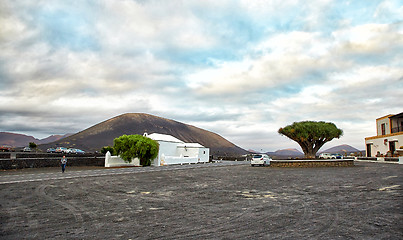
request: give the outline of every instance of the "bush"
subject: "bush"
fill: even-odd
[[[144,166],[150,166],[153,159],[157,157],[159,149],[159,145],[157,141],[151,139],[140,135],[124,135],[114,139],[114,148],[116,152],[123,160],[127,162],[131,162],[133,158],[140,158],[140,164]]]
[[[112,155],[116,155],[116,153],[115,149],[111,146],[106,146],[102,147],[102,148],[100,152],[103,154],[105,154],[109,151],[111,154]]]

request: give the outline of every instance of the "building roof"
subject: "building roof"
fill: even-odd
[[[402,118],[403,116],[403,112],[396,114],[389,114],[385,116],[378,118],[375,120],[379,120],[387,118]]]
[[[403,112],[400,113],[392,116],[389,118],[403,118]]]
[[[380,117],[375,120],[379,120],[392,117],[393,115],[392,114],[388,114],[388,115],[381,117]]]
[[[151,133],[153,134],[145,135],[146,136],[154,140],[158,141],[171,142],[180,143],[184,143],[184,142],[170,135],[155,133]]]

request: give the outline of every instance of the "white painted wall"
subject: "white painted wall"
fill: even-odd
[[[209,162],[209,148],[202,147],[198,148],[194,147],[187,147],[186,149],[182,147],[177,147],[178,143],[159,142],[160,144],[160,148],[158,156],[154,161],[154,166],[168,165],[177,164],[200,163],[205,163]]]
[[[371,157],[375,157],[378,151],[382,154],[386,155],[385,154],[389,151],[389,145],[390,141],[394,141],[397,140],[395,143],[396,149],[399,149],[401,145],[402,147],[403,141],[403,134],[399,134],[401,135],[390,136],[381,138],[370,139],[365,141],[365,143],[366,145],[371,143]],[[385,143],[385,139],[387,139],[386,145]]]
[[[203,162],[204,163],[209,162],[209,148],[200,148],[199,151],[199,162]]]
[[[179,156],[181,155],[177,155],[176,151],[178,143],[172,142],[158,141],[159,143],[159,151],[158,155],[156,159],[154,159],[153,165],[156,166],[161,166],[161,157],[162,155],[167,156]]]
[[[125,161],[118,156],[111,156],[110,152],[108,151],[105,156],[105,167],[117,167],[134,166],[140,166],[139,160],[138,158],[132,159],[132,162],[130,163],[125,162]]]
[[[390,128],[391,128],[390,123],[390,119],[388,118],[385,118],[377,120],[377,134],[378,136],[382,135],[381,125],[384,124],[385,124],[385,134],[389,134],[391,133]]]

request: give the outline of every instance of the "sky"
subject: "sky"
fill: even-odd
[[[288,148],[299,148],[298,144],[278,134],[277,130],[295,122],[308,120],[332,122],[344,131],[343,136],[326,144],[322,149],[342,144],[348,144],[361,150],[365,149],[364,138],[376,135],[376,118],[403,112],[403,0],[317,0],[305,1],[291,0],[187,1],[81,0],[63,1],[2,0],[0,4],[0,131],[25,134],[40,138],[55,134],[76,133],[103,121],[124,113],[146,113],[178,121],[217,133],[242,148],[260,151],[272,151]]]

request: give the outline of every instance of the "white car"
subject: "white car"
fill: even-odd
[[[333,154],[329,153],[321,153],[319,156],[320,159],[335,159],[336,158]]]
[[[251,166],[259,165],[263,166],[270,165],[270,161],[273,160],[266,154],[256,154],[252,156],[251,162]]]
[[[23,152],[31,152],[31,148],[29,147],[24,147]]]
[[[56,153],[66,153],[67,149],[68,148],[62,147],[57,147],[55,150]]]

